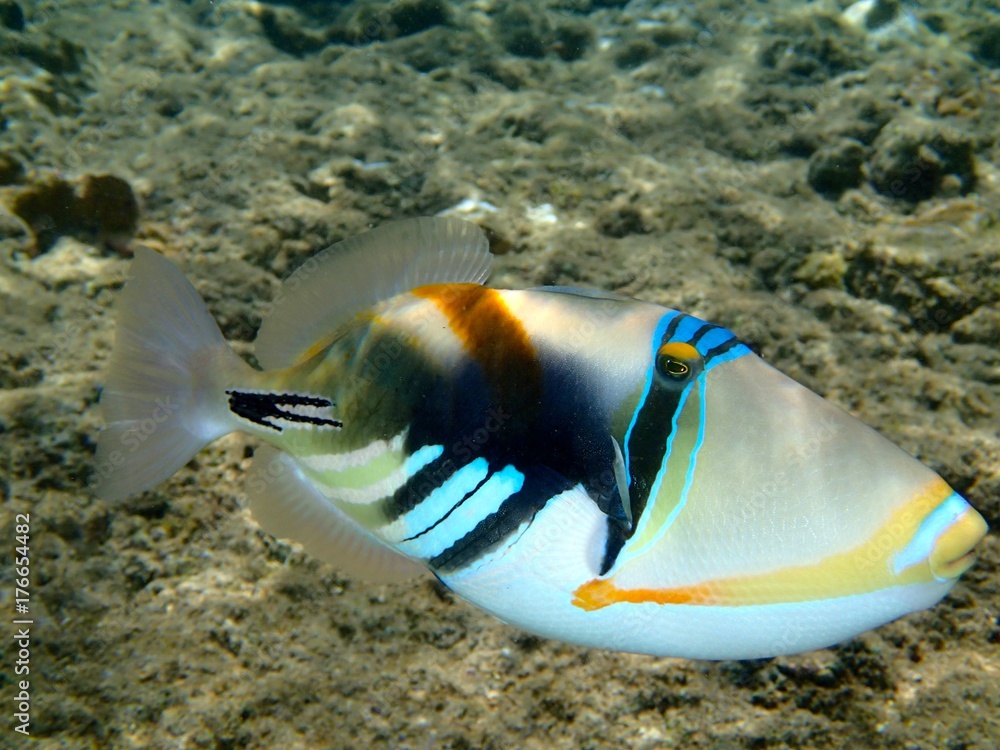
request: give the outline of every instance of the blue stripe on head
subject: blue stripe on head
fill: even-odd
[[[689,315],[677,313],[683,317],[674,332],[670,337],[670,341],[675,342],[691,342],[706,323]],[[658,342],[654,345],[658,348],[661,342]]]
[[[703,357],[707,355],[711,350],[718,346],[726,343],[735,338],[731,332],[724,328],[716,326],[709,326],[702,329],[705,333],[702,333],[695,344],[696,347]]]
[[[720,326],[706,322],[686,314],[672,311],[663,317],[672,316],[670,320],[675,320],[677,316],[681,316],[681,320],[675,323],[668,339],[664,341],[654,335],[654,357],[658,347],[667,341],[688,343],[695,347],[704,359],[704,372],[717,365],[748,354],[752,351],[730,331]]]
[[[646,372],[644,388],[637,406],[633,413],[624,437],[623,446],[626,476],[631,477],[631,455],[628,447],[643,406],[647,400],[655,378],[655,363],[659,348],[666,342],[682,342],[692,344],[704,359],[703,373],[718,365],[751,353],[750,349],[728,330],[678,311],[669,310],[659,319],[651,340],[650,361]],[[681,396],[678,402],[678,412],[682,408],[690,386]]]
[[[705,370],[707,370],[718,365],[741,357],[753,353],[751,349],[734,336],[731,340],[708,352],[706,359]]]

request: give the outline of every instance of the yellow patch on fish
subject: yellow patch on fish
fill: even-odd
[[[844,552],[810,564],[798,565],[753,575],[724,578],[686,586],[659,588],[619,588],[612,577],[591,580],[576,589],[572,603],[583,610],[592,611],[622,602],[714,606],[744,606],[829,599],[873,591],[890,586],[934,581],[935,576],[930,563],[911,566],[898,575],[893,574],[889,561],[893,553],[901,549],[915,536],[922,521],[952,493],[951,488],[939,479],[933,481],[902,507],[864,543]],[[949,550],[956,558],[967,553],[968,549]]]

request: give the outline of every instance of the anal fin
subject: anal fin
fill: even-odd
[[[397,552],[376,538],[316,490],[302,473],[292,458],[266,444],[256,450],[247,481],[247,489],[252,515],[265,531],[275,536],[299,542],[310,556],[329,563],[351,576],[376,583],[403,582],[427,572],[424,566]]]

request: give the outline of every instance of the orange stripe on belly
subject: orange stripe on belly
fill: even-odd
[[[593,611],[617,603],[625,602],[640,603],[708,605],[719,603],[718,592],[709,584],[659,589],[620,589],[610,580],[595,579],[584,584],[575,591],[572,604],[586,611]]]

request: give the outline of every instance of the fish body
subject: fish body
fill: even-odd
[[[730,331],[687,314],[618,295],[570,288],[498,290],[483,286],[490,263],[485,240],[475,227],[453,219],[420,219],[389,225],[332,248],[292,276],[258,337],[257,355],[266,370],[254,371],[229,350],[194,290],[167,261],[149,252],[137,256],[136,276],[127,288],[109,380],[102,398],[109,424],[99,443],[100,494],[113,499],[157,484],[214,438],[238,429],[264,441],[247,481],[251,511],[266,531],[301,541],[307,552],[371,580],[400,580],[429,570],[457,594],[511,624],[540,635],[598,648],[709,659],[763,657],[827,646],[940,600],[972,561],[972,548],[987,530],[983,519],[937,475],[868,427],[767,365]],[[124,449],[157,399],[180,405],[137,451]]]

